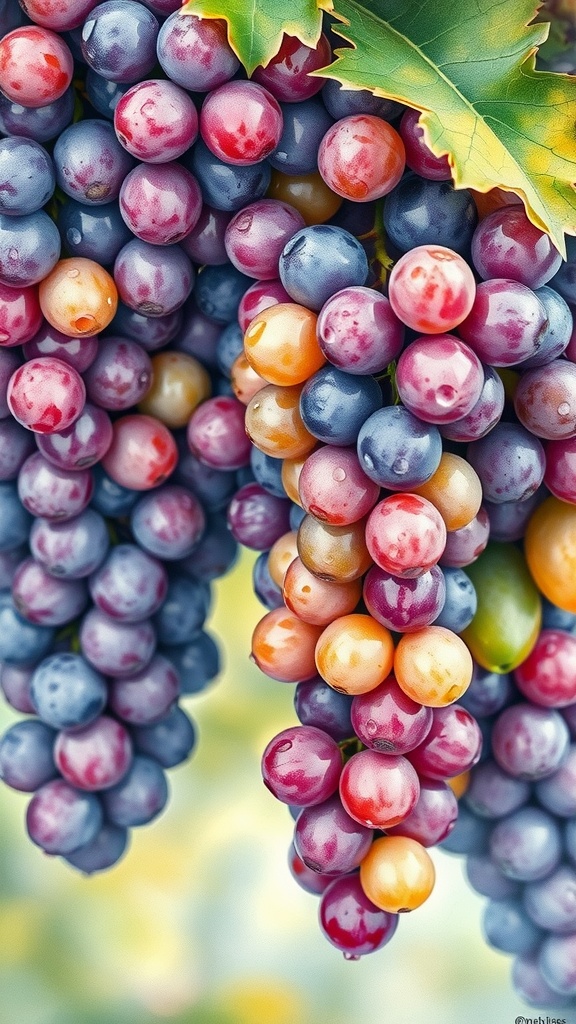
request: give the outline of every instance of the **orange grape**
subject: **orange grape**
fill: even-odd
[[[435,472],[425,483],[412,488],[413,492],[430,501],[439,510],[448,531],[454,531],[462,528],[470,523],[478,513],[482,500],[482,486],[476,471],[463,457],[445,451],[441,457],[439,465]]]
[[[409,634],[403,634],[398,642],[394,659],[394,671],[398,684],[407,695],[420,704],[431,707],[443,707],[456,701],[467,689],[472,679],[473,663],[471,654],[463,640],[456,634],[445,627],[430,625]]]
[[[362,586],[360,580],[339,583],[326,581],[316,576],[306,568],[299,556],[290,563],[286,572],[283,585],[284,599],[287,607],[305,621],[313,624],[326,626],[338,617],[353,612],[362,596]]]
[[[317,340],[316,329],[317,315],[302,305],[287,302],[276,304],[265,309],[252,320],[244,335],[245,356],[256,372],[270,383],[285,386],[303,383],[325,363],[326,359]]]
[[[375,688],[390,674],[394,659],[394,646],[392,636],[389,630],[367,614],[353,613],[335,619],[323,630],[316,647],[316,665],[319,673],[328,684],[338,691],[352,695],[365,693]]]
[[[382,836],[373,842],[368,853],[360,865],[360,882],[367,897],[380,909],[393,913],[401,913],[410,911],[420,906],[431,894],[435,881],[435,869],[430,856],[425,848],[416,840],[402,836]]]
[[[270,184],[267,191],[266,196],[288,203],[300,212],[307,226],[326,222],[337,212],[344,200],[331,190],[317,171],[301,175],[287,175],[273,169]]]
[[[315,645],[323,629],[304,622],[286,608],[282,607],[267,613],[260,621],[253,632],[251,658],[264,673],[274,679],[285,682],[296,682],[312,678],[316,674],[315,657]]]
[[[297,531],[293,530],[286,533],[279,537],[270,549],[268,556],[268,569],[271,577],[278,587],[282,588],[283,586],[286,573],[293,560],[297,557]]]
[[[230,376],[232,389],[237,399],[245,405],[247,405],[257,392],[266,386],[267,382],[254,370],[247,360],[244,352],[240,352],[234,361],[231,368]]]
[[[116,314],[118,295],[114,280],[104,268],[94,261],[86,258],[75,257],[60,260],[39,285],[39,302],[44,316],[53,327],[69,337],[93,336],[106,328]]]
[[[531,574],[535,582],[546,598],[559,607],[569,612],[576,613],[576,506],[561,501],[555,497],[548,497],[533,513],[527,527],[524,540],[525,557]]]
[[[304,425],[300,414],[299,403],[302,386],[283,387],[270,384],[256,393],[247,406],[245,424],[247,434],[255,445],[266,454],[276,458],[293,458],[308,454],[317,443],[317,439],[311,435]]]
[[[373,563],[367,548],[365,538],[365,520],[341,527],[322,523],[311,515],[306,515],[300,524],[298,532],[298,551],[303,563],[309,571],[327,581],[348,582],[358,579],[366,573]]]

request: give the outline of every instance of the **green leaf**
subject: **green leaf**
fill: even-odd
[[[222,19],[227,22],[229,43],[249,74],[259,65],[266,66],[280,48],[284,33],[295,36],[308,46],[315,47],[321,34],[322,22],[322,13],[316,0],[187,0],[180,13],[196,15],[200,17]],[[327,1],[327,9],[332,10],[331,0]]]
[[[548,35],[548,24],[530,24],[537,12],[537,0],[470,0],[462,5],[450,0],[370,0],[370,8],[353,0],[338,0],[336,17],[343,23],[334,25],[332,30],[352,46],[337,49],[335,64],[314,74],[340,81],[346,86],[371,90],[380,96],[395,99],[422,112],[421,122],[427,143],[436,155],[448,155],[456,186],[486,192],[495,187],[516,193],[523,199],[530,219],[549,234],[561,253],[566,256],[564,233],[576,233],[576,77],[535,71],[535,54]]]

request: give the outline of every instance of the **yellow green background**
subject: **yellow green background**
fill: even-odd
[[[197,722],[200,742],[190,763],[170,771],[171,797],[167,810],[154,824],[134,831],[131,847],[123,862],[106,874],[84,878],[58,859],[44,856],[25,836],[23,822],[27,797],[0,786],[0,1024],[344,1024],[364,1020],[377,1024],[512,1024],[518,1014],[533,1015],[511,991],[508,958],[486,947],[481,936],[482,899],[467,888],[460,859],[435,851],[438,880],[433,894],[421,909],[403,918],[392,942],[378,953],[351,964],[323,938],[317,925],[317,899],[299,889],[289,873],[286,860],[292,829],[290,814],[262,785],[259,766],[262,748],[277,731],[295,722],[292,686],[267,680],[248,660],[250,633],[264,610],[252,595],[250,575],[253,556],[246,554],[235,571],[215,585],[215,609],[208,626],[222,640],[224,669],[220,677],[205,693],[187,699],[184,705]],[[18,716],[2,706],[0,724],[4,728]]]

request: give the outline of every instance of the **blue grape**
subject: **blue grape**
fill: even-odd
[[[56,100],[42,107],[25,107],[0,94],[0,130],[4,135],[28,138],[40,143],[46,142],[58,137],[63,130],[71,123],[74,111],[75,97],[74,87],[70,85],[63,95]]]
[[[501,421],[484,437],[469,444],[466,450],[466,458],[477,473],[481,481],[485,500],[498,504],[502,502],[522,502],[533,496],[542,483],[545,467],[545,457],[543,445],[536,437],[518,423],[511,423]]]
[[[354,736],[354,731],[351,721],[352,698],[346,694],[338,692],[324,682],[319,676],[310,680],[299,682],[295,688],[294,699],[294,705],[297,716],[301,724],[315,727],[324,731],[338,742]]]
[[[90,875],[98,871],[106,870],[116,864],[123,856],[127,850],[129,839],[129,834],[127,828],[105,822],[92,840],[63,858],[66,862],[86,875]]]
[[[446,567],[442,569],[446,587],[446,598],[441,612],[434,621],[434,625],[447,628],[458,634],[462,632],[471,622],[477,610],[477,598],[476,591],[472,582],[465,572],[459,568]]]
[[[523,370],[543,365],[560,356],[566,349],[570,341],[574,325],[573,315],[567,302],[554,288],[544,285],[534,291],[544,306],[548,319],[548,323],[542,336],[539,348],[536,354],[523,361],[522,366]]]
[[[306,382],[302,390],[300,400],[300,413],[305,426],[314,436],[325,443],[343,446],[355,444],[360,430],[368,418],[382,407],[383,398],[379,383],[371,376],[353,375],[330,365],[318,369]]]
[[[200,311],[192,298],[184,308],[184,323],[174,340],[173,347],[197,358],[203,365],[212,370],[217,370],[216,350],[218,339],[222,330],[222,325]]]
[[[117,82],[107,79],[89,67],[87,71],[85,81],[86,93],[91,104],[97,112],[112,121],[117,103],[131,85]]]
[[[52,755],[56,731],[38,719],[28,719],[14,724],[4,733],[0,740],[0,778],[11,788],[26,792],[33,792],[59,774]]]
[[[350,89],[335,80],[329,79],[324,84],[321,95],[325,106],[336,121],[344,117],[362,113],[377,116],[388,121],[396,117],[403,109],[401,105],[395,101],[377,96],[367,89],[362,90]]]
[[[92,600],[99,609],[117,622],[136,623],[148,618],[160,607],[166,596],[168,585],[168,576],[163,564],[135,544],[123,543],[113,547],[97,570],[90,576],[89,585]]]
[[[130,768],[121,781],[114,786],[102,792],[101,799],[108,821],[121,827],[131,827],[146,824],[158,816],[166,804],[168,797],[168,784],[162,767],[153,759],[144,755],[135,755]]]
[[[358,457],[366,475],[389,490],[407,491],[427,481],[438,467],[442,453],[442,438],[436,426],[424,423],[402,406],[386,407],[373,413],[364,423],[358,435],[357,444]]]
[[[147,351],[152,351],[162,347],[175,338],[181,329],[183,320],[182,309],[178,309],[164,316],[149,317],[140,313],[120,302],[115,315],[106,332],[113,335],[126,337],[136,341]]]
[[[240,62],[229,45],[219,23],[175,10],[167,18],[160,30],[157,42],[157,53],[160,64],[167,76],[174,82],[193,92],[206,92],[229,80],[240,67]]]
[[[103,813],[99,798],[93,793],[80,791],[61,778],[57,778],[46,783],[36,791],[27,808],[26,819],[27,830],[32,841],[47,853],[52,854],[67,855],[94,839],[103,824]]]
[[[576,623],[576,613],[562,609],[555,605],[545,597],[542,597],[542,629],[560,629],[570,631]]]
[[[288,175],[300,175],[317,171],[317,163],[318,149],[323,137],[333,123],[333,119],[322,102],[316,96],[303,101],[280,104],[283,120],[283,129],[279,143],[268,159],[272,167]]]
[[[519,896],[522,891],[521,884],[506,877],[487,854],[469,854],[466,859],[466,875],[470,884],[474,890],[480,894],[496,900]]]
[[[182,694],[189,694],[201,692],[211,682],[215,679],[221,669],[219,648],[210,634],[204,630],[199,630],[194,638],[185,644],[176,646],[167,646],[162,649],[162,653],[174,664],[180,676]]]
[[[168,645],[184,644],[191,640],[199,629],[203,626],[210,609],[211,599],[210,585],[204,580],[192,578],[176,571],[169,579],[168,586],[165,598],[160,608],[153,617],[153,622],[156,629],[159,644]]]
[[[38,283],[49,274],[59,259],[61,248],[60,236],[56,225],[42,209],[25,216],[13,217],[0,214],[0,283],[13,287],[24,287]]]
[[[149,9],[133,0],[109,0],[94,7],[86,19],[82,28],[82,53],[87,64],[104,78],[121,83],[133,83],[145,77],[152,69],[156,61],[156,43],[159,30],[159,22]]]
[[[360,242],[349,231],[330,224],[317,224],[300,229],[286,244],[279,259],[279,277],[284,287],[294,301],[314,310],[320,310],[324,303],[336,292],[347,287],[365,285],[369,270],[367,256]]]
[[[196,177],[200,186],[204,202],[209,206],[219,210],[231,212],[239,210],[252,201],[264,197],[269,187],[271,176],[271,166],[267,160],[247,166],[229,165],[215,157],[202,140],[198,140],[182,161]]]
[[[19,499],[17,486],[10,481],[2,481],[0,485],[0,551],[9,551],[26,542],[29,534],[32,518]]]
[[[189,758],[194,749],[196,742],[196,732],[192,720],[181,707],[175,705],[166,716],[159,721],[151,725],[133,727],[131,731],[135,749],[138,753],[147,755],[157,761],[164,768],[174,767]]]
[[[519,900],[511,898],[497,900],[491,899],[486,905],[483,915],[483,930],[486,941],[496,949],[509,954],[522,954],[535,951],[543,938],[543,932],[530,919],[523,910]]]
[[[237,356],[244,352],[244,336],[240,327],[237,322],[232,321],[225,326],[220,335],[216,347],[216,359],[218,367],[223,375],[229,378],[232,366]]]
[[[94,478],[94,489],[91,500],[91,505],[104,516],[113,517],[120,517],[129,513],[140,496],[140,492],[123,487],[111,479],[105,472],[100,465],[96,465],[93,470]]]
[[[55,190],[55,175],[52,160],[44,147],[33,140],[22,138],[5,138],[0,141],[0,178],[2,185],[0,192],[0,212],[9,215],[24,215],[34,213],[46,204]]]
[[[110,121],[94,119],[75,122],[60,135],[55,145],[53,153],[57,185],[70,197],[85,204],[104,205],[117,199],[124,179],[135,164],[134,158],[120,145]]]
[[[205,529],[205,517],[202,507],[194,494],[187,489],[176,484],[169,484],[142,495],[132,510],[131,517],[131,526],[134,537],[138,544],[149,553],[163,560],[172,561],[185,558],[193,552]]]
[[[525,884],[523,898],[525,910],[536,925],[548,931],[563,933],[576,932],[576,871],[568,865],[562,864],[552,874],[542,880]]]
[[[539,954],[539,964],[544,980],[553,990],[561,995],[576,997],[576,931],[569,935],[549,935],[542,944]]]
[[[528,782],[512,777],[499,766],[492,758],[488,757],[480,764],[476,766],[463,799],[468,807],[477,815],[491,819],[500,818],[515,811],[529,800],[531,793],[531,788]]]
[[[21,467],[28,456],[34,452],[36,446],[33,433],[20,426],[20,424],[11,417],[0,420],[0,481],[11,481],[16,479]]]
[[[270,610],[284,606],[284,600],[282,590],[272,578],[270,574],[269,566],[268,551],[263,551],[258,556],[253,565],[252,574],[252,584],[255,595],[264,607]]]
[[[88,508],[78,516],[62,523],[40,518],[34,520],[30,534],[30,549],[36,560],[52,575],[65,578],[79,579],[88,576],[97,569],[106,556],[109,545],[109,535],[105,519],[94,509]]]
[[[191,555],[180,563],[180,568],[190,575],[208,581],[221,577],[231,570],[239,556],[239,545],[228,528],[226,516],[221,513],[215,512],[208,518],[205,530],[198,544]]]
[[[300,506],[293,503],[290,510],[290,516],[289,518],[291,530],[298,530],[300,524],[306,515],[306,511]]]
[[[455,189],[451,181],[435,181],[426,179],[411,173],[406,175],[386,197],[384,202],[383,221],[386,236],[401,254],[417,246],[429,244],[444,246],[465,256],[469,255],[472,236],[478,220],[477,210],[471,194],[467,189]]]
[[[199,272],[194,289],[194,299],[201,312],[219,323],[228,324],[235,320],[241,298],[248,287],[253,283],[253,279],[243,274],[230,264],[214,266],[206,266]]]
[[[132,234],[122,218],[117,200],[100,206],[88,205],[71,200],[61,206],[58,211],[57,224],[61,237],[63,246],[69,255],[90,259],[104,266],[111,266],[122,247],[132,238]]]
[[[469,688],[459,697],[459,701],[475,718],[494,715],[510,703],[517,692],[510,675],[492,672],[474,663],[472,679]]]
[[[566,242],[567,257],[558,270],[548,283],[549,287],[557,292],[570,304],[576,304],[576,238],[567,235]]]
[[[439,843],[440,848],[452,853],[461,854],[484,854],[487,850],[491,826],[491,822],[478,816],[461,802],[458,809],[458,817],[454,827],[447,837]]]
[[[528,1005],[538,1008],[564,1008],[570,1004],[570,997],[561,995],[550,987],[544,979],[539,963],[538,953],[519,955],[514,960],[512,970],[512,980],[515,991]]]
[[[527,882],[538,880],[551,873],[559,863],[562,850],[562,841],[559,827],[554,817],[544,811],[532,806],[524,806],[502,819],[495,825],[490,837],[490,852],[495,862],[506,876],[515,880]]]
[[[96,719],[106,705],[108,694],[106,682],[103,676],[92,668],[81,655],[72,653],[56,653],[44,658],[35,669],[31,679],[30,688],[31,698],[38,714],[43,721],[57,730],[79,728]]]
[[[191,452],[186,444],[181,445],[179,462],[173,477],[174,481],[191,490],[201,502],[204,507],[209,511],[221,509],[227,507],[230,499],[237,489],[236,476],[235,471],[226,471],[213,468],[204,464]]]
[[[52,646],[55,634],[54,627],[33,624],[18,614],[14,606],[10,591],[0,591],[0,660],[8,664],[19,665],[30,665],[37,662],[46,655]]]
[[[253,445],[250,460],[250,467],[253,478],[258,484],[271,494],[279,498],[286,498],[287,496],[282,480],[282,468],[283,460],[269,456]],[[240,487],[244,485],[238,481],[238,482]]]

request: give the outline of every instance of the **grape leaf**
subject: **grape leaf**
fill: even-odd
[[[496,186],[518,194],[523,199],[529,218],[550,236],[562,255],[566,255],[564,233],[576,234],[576,83],[576,77],[535,71],[535,54],[548,35],[548,24],[530,23],[537,13],[538,0],[471,0],[461,5],[449,0],[370,0],[370,7],[353,0],[336,0],[334,32],[352,46],[337,48],[335,64],[314,74],[335,79],[352,88],[364,88],[422,111],[421,120],[426,142],[436,155],[448,155],[456,186],[485,192]]]
[[[322,25],[322,13],[316,0],[188,0],[181,9],[181,13],[193,14],[203,18],[213,18],[224,19],[228,26],[228,38],[232,48],[249,74],[259,65],[266,66],[279,49],[284,33],[297,37],[305,44],[314,47],[320,37]],[[331,0],[326,1],[326,10],[332,10]]]

